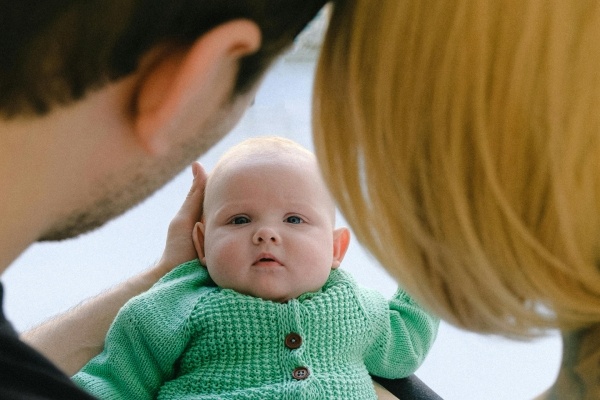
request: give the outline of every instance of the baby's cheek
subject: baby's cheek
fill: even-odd
[[[231,287],[239,274],[241,268],[244,264],[245,260],[244,252],[239,241],[221,241],[212,243],[208,242],[206,252],[208,269],[212,279],[220,286],[225,287]]]
[[[245,252],[244,251],[243,246],[239,240],[230,240],[232,241],[223,242],[219,249],[219,255],[220,260],[228,265],[238,265],[243,261]]]
[[[214,233],[205,238],[205,252],[208,263],[221,263],[227,261],[232,254],[238,252],[239,248],[236,248],[236,241],[229,238],[225,235],[222,235],[218,233]]]

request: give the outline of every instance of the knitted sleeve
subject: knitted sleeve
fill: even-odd
[[[415,372],[424,360],[436,337],[439,323],[439,319],[429,314],[402,290],[398,289],[392,299],[387,304],[380,302],[385,300],[379,293],[368,290],[363,293],[368,315],[372,318],[374,337],[373,343],[365,356],[365,363],[369,372],[373,375],[390,379],[394,379],[408,376]]]
[[[75,383],[100,399],[131,399],[139,400],[155,398],[158,390],[164,381],[173,376],[175,363],[188,342],[187,319],[197,302],[199,289],[209,281],[207,271],[195,260],[178,266],[158,282],[148,291],[132,299],[120,310],[107,335],[103,352],[90,361],[84,368],[73,377]]]

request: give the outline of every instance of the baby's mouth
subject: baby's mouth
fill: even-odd
[[[263,266],[267,267],[272,266],[282,266],[283,264],[275,257],[269,254],[267,255],[268,254],[263,255],[261,254],[254,263],[253,265],[258,266]]]

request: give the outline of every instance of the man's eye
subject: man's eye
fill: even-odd
[[[288,223],[295,224],[300,224],[304,222],[304,221],[301,217],[297,216],[289,216],[291,217],[287,217],[285,221]]]
[[[235,225],[242,224],[246,224],[250,222],[250,220],[248,217],[242,216],[237,216],[232,219],[230,223]]]

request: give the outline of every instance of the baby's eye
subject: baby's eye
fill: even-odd
[[[293,224],[300,224],[304,222],[304,221],[301,217],[297,216],[290,216],[285,219],[285,222]]]
[[[242,224],[246,224],[250,222],[250,220],[248,217],[242,216],[237,216],[231,219],[230,223],[235,225]]]

